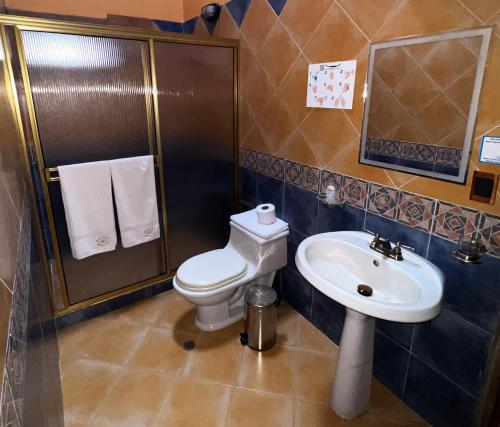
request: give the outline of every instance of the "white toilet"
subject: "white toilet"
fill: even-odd
[[[207,252],[190,258],[179,267],[173,281],[174,288],[189,301],[197,306],[196,326],[202,331],[213,331],[221,329],[243,318],[244,312],[244,304],[243,297],[245,288],[256,283],[272,286],[276,271],[287,264],[287,245],[288,225],[278,218],[274,224],[264,226],[257,221],[257,214],[254,210],[231,216],[229,241],[225,248]]]

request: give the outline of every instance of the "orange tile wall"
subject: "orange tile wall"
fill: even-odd
[[[4,3],[8,9],[42,13],[48,13],[83,17],[102,18],[106,18],[108,14],[153,19],[167,20],[171,21],[182,22],[199,15],[202,6],[214,1],[211,0],[144,0],[140,1],[126,0],[89,0],[83,1],[61,0],[0,0],[0,10]],[[218,3],[223,4],[229,0],[219,0]]]
[[[83,1],[65,0],[5,0],[5,5],[8,9],[42,13],[46,13],[84,17],[99,18],[106,18],[108,14],[128,16],[142,18],[166,20],[184,22],[183,0],[143,0],[139,1],[129,0],[87,0]]]
[[[493,206],[469,200],[471,173],[465,186],[359,164],[358,157],[363,104],[362,91],[367,68],[369,43],[401,37],[497,24],[490,45],[489,56],[482,92],[470,166],[470,170],[480,170],[500,173],[500,167],[477,163],[482,135],[500,135],[500,1],[493,0],[288,0],[279,17],[275,13],[266,0],[252,0],[241,28],[237,27],[226,7],[215,29],[214,36],[238,38],[241,43],[240,142],[242,147],[279,156],[306,164],[329,169],[333,171],[493,213],[500,214],[500,194]],[[354,108],[350,110],[309,109],[305,107],[307,71],[307,64],[312,63],[350,59],[358,59]],[[198,23],[194,33],[208,35],[202,23]]]

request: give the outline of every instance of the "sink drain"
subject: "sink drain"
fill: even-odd
[[[359,284],[357,287],[357,292],[361,295],[366,297],[370,297],[373,293],[373,289],[369,286],[365,284]]]
[[[191,340],[189,340],[183,343],[183,348],[188,351],[189,351],[193,350],[196,346],[195,342]]]

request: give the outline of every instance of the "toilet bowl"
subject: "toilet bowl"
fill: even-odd
[[[196,326],[202,331],[213,331],[221,329],[243,318],[244,312],[244,304],[243,297],[245,288],[254,284],[260,284],[272,286],[276,271],[287,264],[287,241],[288,229],[287,224],[281,221],[286,227],[270,237],[264,238],[257,234],[260,226],[253,226],[247,222],[238,224],[238,217],[242,214],[231,217],[229,242],[224,248],[211,251],[190,258],[179,267],[173,281],[174,288],[189,301],[197,306]]]

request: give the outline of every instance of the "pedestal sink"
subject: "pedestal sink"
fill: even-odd
[[[376,318],[399,322],[411,323],[427,321],[438,315],[442,306],[444,279],[442,272],[430,262],[410,251],[403,249],[403,261],[397,261],[372,250],[369,246],[373,238],[370,234],[362,232],[343,231],[314,235],[304,240],[298,247],[295,259],[299,271],[314,287],[327,296],[346,306],[346,316],[341,339],[330,405],[341,418],[352,419],[364,412],[368,408],[373,359],[374,322]]]

